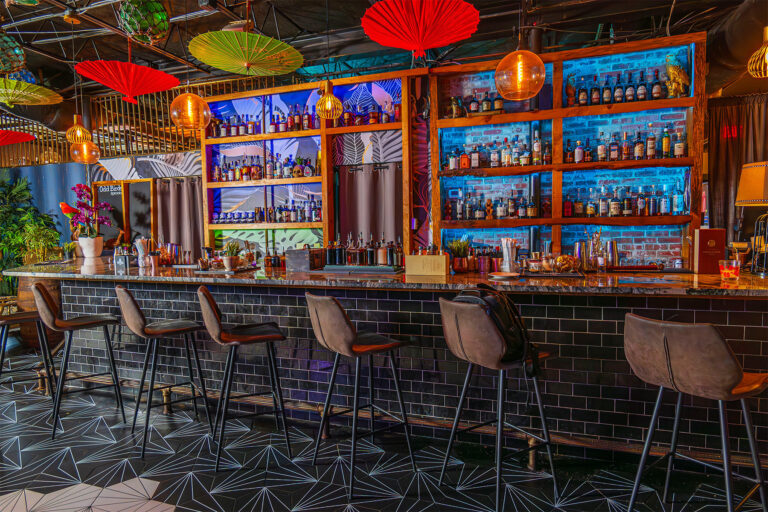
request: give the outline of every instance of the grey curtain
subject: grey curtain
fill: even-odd
[[[161,179],[157,181],[158,210],[158,235],[160,240],[166,243],[174,243],[181,244],[185,250],[191,250],[194,258],[200,257],[202,252],[203,239],[203,205],[202,182],[200,177]]]
[[[742,164],[768,160],[768,131],[766,127],[768,120],[768,93],[741,97],[710,99],[708,108],[709,190],[710,226],[718,228],[726,228],[728,242],[733,240],[741,212],[734,206]]]
[[[345,241],[350,232],[355,240],[361,231],[366,240],[372,235],[378,241],[383,233],[386,241],[397,241],[402,235],[402,217],[403,207],[402,184],[402,167],[400,163],[391,163],[387,164],[368,164],[353,166],[341,166],[339,170],[339,237]]]

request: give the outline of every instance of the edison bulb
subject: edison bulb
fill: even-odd
[[[100,151],[97,145],[88,139],[87,141],[71,144],[70,149],[70,155],[75,162],[83,164],[93,164],[99,161],[100,157]]]
[[[171,104],[170,109],[170,115],[173,122],[176,126],[183,129],[198,130],[203,129],[210,123],[211,115],[210,109],[206,101],[198,95],[191,93],[183,93],[176,97]]]
[[[495,74],[496,89],[503,98],[514,101],[522,101],[533,97],[539,93],[545,81],[546,73],[544,64],[540,57],[534,53],[526,50],[517,50],[503,58],[497,67]]]

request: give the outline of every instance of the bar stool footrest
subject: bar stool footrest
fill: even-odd
[[[251,418],[264,415],[273,414],[280,412],[280,409],[269,409],[269,410],[258,412],[234,415],[234,416],[227,415],[225,419],[226,421],[240,419]]]
[[[97,390],[100,389],[110,388],[114,389],[114,384],[106,384],[102,385],[72,389],[68,389],[64,394],[71,394]]]

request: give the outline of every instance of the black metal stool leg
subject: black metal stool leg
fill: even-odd
[[[5,358],[6,348],[8,337],[8,333],[11,327],[7,324],[0,327],[0,377],[2,374]]]
[[[754,432],[754,428],[748,404],[746,399],[740,399],[745,426],[750,447],[751,455],[755,472],[763,512],[768,512],[768,498],[765,487],[765,482],[763,477],[759,455],[755,441]]]
[[[275,413],[274,412],[275,429],[280,431],[280,425],[278,413],[278,408],[279,408],[277,396],[278,396],[277,385],[277,380],[276,365],[273,366],[270,346],[270,342],[265,344],[267,365],[269,374],[272,393],[273,406]]]
[[[406,442],[412,466],[412,470],[416,473],[417,469],[411,444],[408,420],[399,380],[399,372],[395,362],[395,356],[391,353],[389,354],[390,366],[392,372],[394,384],[399,404],[401,410],[402,420]]]
[[[189,384],[195,411],[195,418],[199,421],[199,408],[197,398],[198,394],[194,384],[194,375],[192,367],[192,362],[188,342],[185,335],[184,338],[184,347],[188,370],[190,384]]]
[[[36,327],[41,350],[41,354],[51,396],[53,399],[55,396],[55,373],[53,359],[50,352],[50,348],[48,345],[48,339],[45,330],[45,328],[41,321],[36,321]]]
[[[286,418],[283,393],[277,369],[278,368],[276,354],[276,350],[273,342],[267,342],[267,348],[269,353],[273,373],[275,377],[275,386],[277,394],[277,401],[279,405],[279,411],[282,424],[289,458],[292,459],[292,451],[289,432]]]
[[[369,398],[370,408],[370,421],[371,439],[371,443],[375,442],[374,434],[373,433],[375,429],[375,408],[373,407],[374,401],[374,390],[373,377],[374,369],[373,358],[373,354],[369,354],[368,361],[369,372],[368,377]]]
[[[200,361],[193,334],[188,334],[184,336],[186,341],[191,347],[197,372],[199,385],[202,392],[202,398],[206,416],[210,431],[213,432],[213,426],[212,419],[210,415],[210,410],[207,391],[205,383],[205,378],[201,368]]]
[[[671,476],[673,470],[674,460],[676,454],[679,431],[682,401],[682,393],[678,392],[675,410],[675,416],[673,424],[672,436],[671,440],[669,456],[667,463],[667,468],[663,493],[662,502],[666,503],[667,501]]]
[[[60,407],[66,379],[68,363],[71,349],[73,335],[73,331],[68,331],[64,349],[64,353],[62,359],[61,367],[57,384],[57,390],[54,399],[54,406],[52,414],[52,432],[51,439],[55,439],[56,430],[59,416]]]
[[[438,482],[438,485],[442,485],[449,459],[452,447],[458,427],[464,403],[473,371],[474,367],[473,363],[469,363],[463,387],[461,393],[455,416],[448,442],[441,472]]]
[[[315,466],[324,427],[328,421],[328,417],[327,417],[338,368],[340,359],[340,354],[336,352],[328,387],[328,389],[320,422],[313,455],[312,464]]]
[[[132,435],[134,433],[139,410],[141,397],[143,393],[150,356],[153,349],[153,343],[151,339],[146,342],[147,344],[141,378],[136,392],[135,401],[135,406],[131,430]]]
[[[220,393],[217,405],[216,413],[214,419],[212,437],[215,438],[220,421],[220,413],[224,399],[225,388],[230,374],[230,367],[232,364],[232,350],[230,348],[227,354],[227,358],[225,364],[224,374],[222,380],[222,384],[220,388]]]
[[[555,471],[550,435],[543,402],[540,391],[538,379],[537,375],[533,375],[532,380],[539,410],[540,422],[541,420],[543,438],[546,444],[546,448],[547,452],[550,469],[553,481],[553,491],[555,499],[559,500],[559,488]]]
[[[117,404],[121,411],[123,423],[127,422],[123,403],[120,382],[117,370],[108,327],[104,325],[103,329],[110,368],[111,375],[113,380],[115,397]]]
[[[230,349],[228,369],[229,369],[228,373],[225,377],[225,381],[223,386],[224,398],[221,415],[221,420],[215,466],[215,471],[219,471],[221,453],[223,448],[226,420],[232,382],[232,376],[234,369],[234,362],[236,355],[237,345],[233,345]]]
[[[663,396],[664,388],[660,387],[649,427],[637,471],[629,503],[627,508],[627,512],[632,512],[635,504],[644,467],[652,444],[653,436],[655,431]]]
[[[495,462],[496,464],[496,512],[502,512],[505,492],[506,485],[502,487],[502,467],[504,440],[504,410],[506,382],[506,374],[505,370],[499,370],[498,383],[497,410],[496,458]]]
[[[153,346],[153,351],[152,364],[150,372],[150,376],[149,387],[147,391],[145,424],[144,428],[141,449],[141,458],[144,458],[146,446],[146,442],[148,434],[149,428],[153,394],[159,348],[157,339],[152,339],[151,342]]]
[[[733,512],[733,493],[732,484],[731,465],[729,445],[728,427],[724,401],[718,401],[720,427],[721,433],[721,450],[723,462],[724,476],[727,505],[727,512]]]
[[[355,460],[356,456],[357,430],[358,416],[359,394],[361,371],[361,361],[360,357],[355,357],[355,378],[354,387],[353,410],[351,446],[350,467],[350,480],[348,497],[350,500],[353,498],[354,486]]]

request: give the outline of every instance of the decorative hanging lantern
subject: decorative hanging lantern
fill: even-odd
[[[495,74],[495,82],[497,90],[503,98],[514,101],[522,101],[536,96],[543,86],[546,74],[544,63],[538,55],[527,50],[516,50],[502,59],[498,65]]]
[[[36,6],[39,4],[39,0],[5,0],[5,4],[6,8],[14,5],[23,6]]]
[[[288,44],[264,35],[232,30],[211,31],[200,35],[192,39],[189,44],[190,53],[201,62],[228,72],[252,76],[268,76],[285,74],[294,71],[303,64],[303,57],[297,50]]]
[[[0,103],[4,103],[11,107],[16,104],[31,105],[43,105],[56,104],[62,102],[63,98],[57,93],[45,87],[20,81],[4,78],[0,78]]]
[[[26,68],[14,73],[12,73],[7,75],[7,78],[32,84],[36,84],[37,80],[33,73]]]
[[[70,149],[70,155],[75,162],[83,164],[93,164],[99,161],[100,157],[100,151],[98,147],[94,142],[87,140],[87,141],[71,144]]]
[[[759,78],[768,78],[768,26],[765,26],[763,30],[763,43],[751,56],[747,65],[747,70],[752,77]]]
[[[28,142],[36,139],[37,138],[33,135],[25,132],[13,130],[0,130],[0,146],[10,145],[19,143]]]
[[[3,31],[0,34],[0,74],[6,74],[18,72],[26,67],[26,57],[22,47],[16,40]]]
[[[91,134],[82,124],[82,117],[76,114],[74,117],[74,124],[66,131],[66,138],[69,143],[80,143],[93,140]]]
[[[316,105],[316,113],[320,118],[331,120],[339,118],[343,112],[343,106],[341,102],[333,93],[331,84],[328,80],[325,85],[322,95]]]
[[[84,61],[75,65],[75,69],[80,75],[93,80],[119,92],[124,95],[123,100],[130,103],[137,104],[136,96],[170,89],[179,85],[179,80],[175,77],[159,70],[128,62],[109,60],[97,60],[95,61]]]
[[[467,38],[476,32],[479,21],[479,12],[474,6],[463,0],[380,0],[367,9],[361,21],[365,33],[373,40],[384,46],[399,48],[412,51],[415,58],[424,57],[427,49],[442,47]]]
[[[154,44],[166,38],[168,34],[170,26],[168,13],[161,3],[155,0],[123,0],[120,6],[118,15],[121,26],[126,33],[134,39],[144,44]]]
[[[202,98],[195,94],[186,92],[176,97],[171,104],[170,109],[170,115],[173,122],[178,128],[193,130],[199,130],[203,129],[209,124],[211,117],[211,112],[207,102]]]

